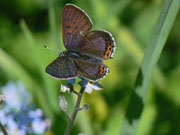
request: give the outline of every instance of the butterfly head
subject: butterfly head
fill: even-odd
[[[65,57],[66,56],[66,52],[64,51],[59,53],[59,57]]]

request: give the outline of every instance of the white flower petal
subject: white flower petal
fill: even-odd
[[[70,92],[70,88],[68,87],[66,86],[68,85],[65,85],[61,84],[61,92],[67,92],[65,91]]]
[[[93,89],[96,90],[102,90],[102,86],[96,82],[88,82],[86,85],[85,92],[89,93],[90,95],[92,93]]]
[[[92,87],[86,87],[85,90],[86,93],[91,94],[93,90]]]

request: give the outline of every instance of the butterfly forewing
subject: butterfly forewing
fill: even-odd
[[[66,48],[67,49],[73,49],[77,47],[79,42],[80,41],[81,41],[83,36],[84,36],[86,32],[90,30],[92,26],[92,23],[90,19],[83,10],[82,10],[76,6],[71,4],[66,4],[66,5],[63,10],[62,15],[62,23],[63,41],[64,45]]]
[[[47,66],[46,71],[48,74],[56,78],[65,79],[71,78],[75,78],[78,74],[77,74],[75,66],[73,61],[70,61],[68,58],[64,57],[59,57],[56,59],[51,63]]]
[[[112,36],[109,32],[98,30],[95,30],[87,32],[81,41],[78,47],[79,51],[83,53],[89,54],[90,55],[95,56],[101,59],[109,59],[113,57],[113,54],[115,50],[115,45],[114,40]]]

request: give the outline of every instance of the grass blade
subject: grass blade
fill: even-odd
[[[56,46],[55,48],[59,48],[60,44],[59,46],[58,38],[59,39],[58,37],[56,23],[56,19],[54,11],[53,0],[48,0],[48,9],[49,19],[51,34],[53,36],[51,36],[54,41],[54,42]]]
[[[57,100],[58,102],[58,90],[56,90],[55,85],[51,79],[46,76],[45,75],[45,68],[42,55],[40,54],[36,45],[33,38],[31,33],[27,27],[26,23],[23,21],[21,21],[21,27],[23,31],[28,44],[30,48],[29,52],[30,51],[32,51],[32,54],[34,54],[32,58],[33,59],[34,59],[39,69],[40,74],[41,72],[41,76],[43,79],[45,88],[49,103],[50,103],[51,109],[53,109],[53,111],[57,111],[59,110],[59,106]]]
[[[175,20],[175,18],[178,12],[179,6],[179,0],[165,0],[164,4],[159,17],[158,21],[156,25],[150,41],[144,54],[144,57],[137,77],[135,86],[131,96],[124,122],[122,126],[121,135],[134,135],[137,131],[140,121],[141,114],[142,114],[146,99],[149,86],[152,76],[153,71],[155,67],[161,53],[167,38],[173,24]]]

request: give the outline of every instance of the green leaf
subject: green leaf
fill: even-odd
[[[175,20],[179,7],[179,0],[165,0],[164,4],[163,6],[159,17],[150,41],[144,54],[143,60],[137,77],[135,86],[130,98],[130,100],[126,114],[121,131],[121,135],[132,135],[136,134],[140,121],[141,116],[145,105],[150,82],[152,77],[152,74],[158,60],[166,41],[168,37],[168,35]]]
[[[109,120],[107,121],[107,125],[105,131],[101,134],[104,135],[119,135],[119,126],[116,125],[121,125],[122,124],[122,120],[124,115],[120,110],[117,114],[117,112],[112,115],[109,116]]]

